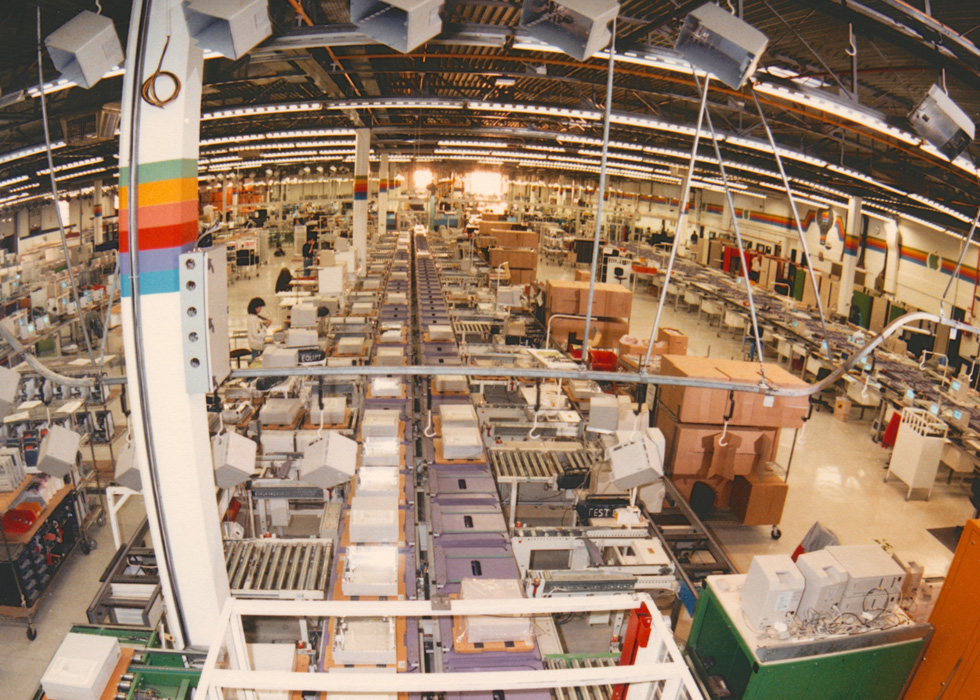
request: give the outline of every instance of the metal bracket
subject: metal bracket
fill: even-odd
[[[226,251],[224,246],[218,246],[206,251],[198,250],[183,254],[179,258],[179,275],[181,306],[182,340],[186,388],[189,393],[208,393],[216,390],[230,372],[227,296],[227,274]]]

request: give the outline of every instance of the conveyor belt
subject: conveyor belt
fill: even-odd
[[[333,545],[329,539],[257,539],[224,542],[225,561],[232,592],[237,597],[279,598],[290,599],[325,599],[330,577]]]
[[[497,448],[488,451],[489,461],[498,480],[503,482],[518,481],[551,481],[571,472],[588,472],[596,462],[594,456],[586,450],[563,451],[549,450]]]

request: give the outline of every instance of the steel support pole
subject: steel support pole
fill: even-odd
[[[368,187],[369,167],[370,129],[356,129],[355,134],[355,153],[353,199],[353,248],[356,254],[355,266],[359,266],[365,263],[366,259],[367,224],[368,218]]]
[[[188,36],[180,0],[143,0],[133,3],[123,91],[120,145],[120,251],[121,311],[135,453],[144,486],[143,494],[166,605],[168,624],[178,646],[208,646],[229,592],[220,535],[204,394],[188,394],[185,387],[178,268],[179,256],[194,247],[197,235],[199,126],[204,54]],[[161,108],[145,103],[140,94],[142,82],[154,72],[158,64],[180,78],[180,92],[173,101]]]
[[[664,281],[664,285],[662,289],[647,351],[641,369],[645,370],[649,363],[661,320],[666,298],[666,291],[669,284],[681,239],[686,236],[687,205],[691,189],[691,182],[695,168],[703,120],[707,107],[707,99],[710,76],[706,76],[704,87],[701,99],[691,155],[680,198],[678,216],[675,233]]]
[[[617,20],[613,19],[610,44],[608,50],[609,55],[607,79],[606,100],[604,114],[599,186],[597,193],[597,206],[591,266],[590,283],[588,295],[581,360],[584,364],[588,365],[589,342],[593,311],[593,306],[602,227],[603,204],[607,188],[607,168],[608,148],[613,92]]]

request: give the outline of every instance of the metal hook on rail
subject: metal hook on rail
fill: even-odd
[[[845,53],[850,57],[855,57],[857,53],[856,38],[853,29],[853,24],[849,24],[848,31],[849,29],[849,35],[848,46],[845,50]]]

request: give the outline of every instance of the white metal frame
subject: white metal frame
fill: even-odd
[[[142,494],[127,487],[115,485],[111,485],[106,487],[105,491],[107,512],[114,544],[114,549],[118,550],[122,544],[122,539],[118,517],[118,513],[122,508],[131,496],[141,496]]]
[[[268,601],[229,599],[224,605],[193,700],[222,700],[237,694],[224,692],[241,690],[251,697],[254,690],[359,693],[389,692],[393,686],[391,673],[382,669],[355,673],[322,673],[255,671],[251,668],[242,621],[243,617],[312,618],[351,617],[443,617],[453,615],[488,615],[507,610],[509,615],[535,616],[558,613],[596,611],[630,611],[645,606],[651,613],[652,628],[648,643],[637,650],[633,664],[610,667],[500,672],[432,673],[400,673],[395,684],[401,693],[511,690],[629,684],[625,700],[646,700],[655,697],[665,700],[703,700],[703,696],[662,618],[648,594],[571,598],[488,600],[453,600],[447,609],[435,609],[429,601]]]

